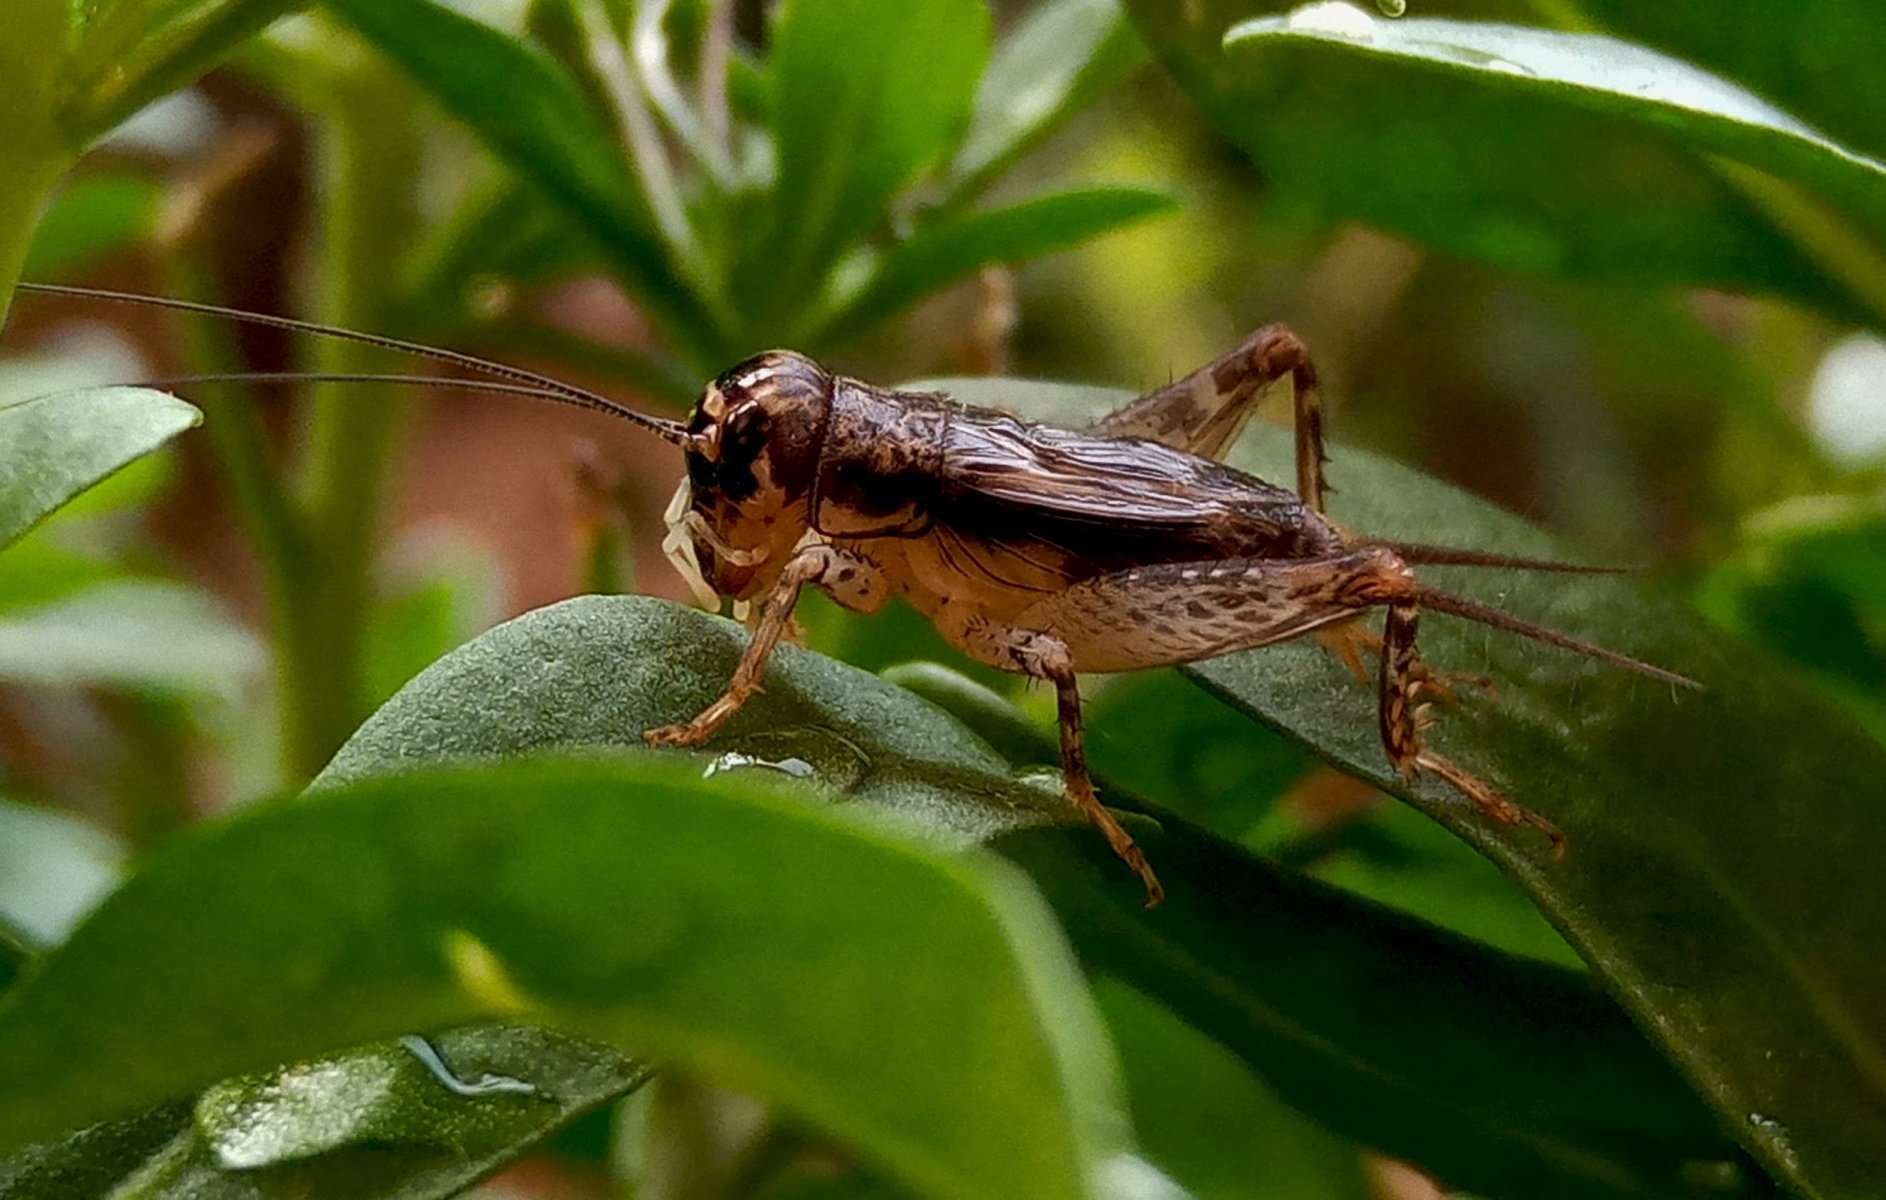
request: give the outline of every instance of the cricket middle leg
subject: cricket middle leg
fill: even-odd
[[[705,742],[757,692],[769,657],[788,626],[802,588],[809,584],[821,587],[845,606],[867,612],[883,602],[886,591],[883,578],[873,564],[828,545],[815,545],[802,550],[786,565],[754,622],[750,640],[723,694],[689,722],[647,730],[643,736],[649,745],[695,746]]]
[[[1145,855],[1117,818],[1101,801],[1093,784],[1084,749],[1081,701],[1073,658],[1066,644],[1054,635],[996,622],[969,608],[946,604],[935,620],[938,628],[950,642],[973,658],[988,665],[1048,681],[1055,686],[1064,795],[1101,834],[1114,853],[1138,876],[1145,888],[1145,907],[1152,908],[1164,899],[1164,890]]]
[[[1306,343],[1287,326],[1272,324],[1259,329],[1231,351],[1165,387],[1150,391],[1096,422],[1095,431],[1109,436],[1146,438],[1204,457],[1222,459],[1254,411],[1259,396],[1272,384],[1288,378],[1293,388],[1298,493],[1308,507],[1321,514],[1326,486],[1324,479],[1323,412],[1317,374]]]

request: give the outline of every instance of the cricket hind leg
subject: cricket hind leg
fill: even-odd
[[[1563,856],[1566,838],[1553,822],[1512,802],[1445,757],[1424,746],[1425,707],[1420,698],[1428,675],[1415,647],[1419,608],[1411,597],[1391,602],[1387,607],[1378,677],[1378,718],[1381,740],[1391,765],[1404,780],[1412,782],[1423,771],[1430,772],[1475,805],[1482,814],[1501,825],[1529,825],[1545,835],[1557,856]]]
[[[1148,438],[1194,454],[1221,460],[1249,419],[1264,388],[1288,377],[1293,384],[1297,490],[1308,507],[1321,514],[1327,489],[1324,477],[1323,410],[1316,369],[1305,341],[1286,326],[1274,324],[1259,329],[1233,350],[1167,386],[1148,392],[1095,423],[1094,430],[1107,436]]]

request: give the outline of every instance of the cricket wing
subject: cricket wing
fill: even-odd
[[[1306,543],[1320,544],[1324,528],[1307,515],[1295,494],[1232,468],[1150,441],[1105,436],[1024,422],[1005,415],[973,411],[957,413],[947,433],[935,514],[939,523],[971,536],[1010,543],[1035,541],[1077,559],[1076,577],[1128,565],[1271,553],[1298,554]]]

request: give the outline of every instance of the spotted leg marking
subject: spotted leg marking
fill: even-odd
[[[1233,350],[1170,385],[1146,393],[1095,423],[1094,430],[1109,436],[1146,438],[1204,457],[1222,459],[1255,409],[1255,401],[1269,385],[1289,377],[1293,385],[1298,492],[1310,509],[1323,512],[1324,483],[1323,412],[1315,367],[1303,339],[1283,325],[1263,326]]]
[[[1411,598],[1389,604],[1385,625],[1378,680],[1378,715],[1380,734],[1389,762],[1405,780],[1412,781],[1424,770],[1432,773],[1474,804],[1485,817],[1504,825],[1528,825],[1541,831],[1551,843],[1555,856],[1563,856],[1566,838],[1552,822],[1510,801],[1448,759],[1426,748],[1421,734],[1425,726],[1425,707],[1417,699],[1427,677],[1415,648],[1419,609]]]
[[[822,587],[843,605],[867,611],[881,604],[889,591],[882,575],[868,560],[828,545],[814,545],[801,550],[787,564],[764,603],[746,649],[723,694],[689,722],[648,730],[643,736],[650,745],[696,746],[708,740],[759,688],[767,660],[788,625],[802,587],[809,584]]]

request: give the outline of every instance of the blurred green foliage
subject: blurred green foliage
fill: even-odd
[[[1711,692],[1682,699],[1433,618],[1423,640],[1443,665],[1498,674],[1501,691],[1445,714],[1435,736],[1573,832],[1565,865],[1385,773],[1361,692],[1310,647],[1089,684],[1091,757],[1173,892],[1154,914],[1054,800],[1052,698],[962,661],[908,608],[865,621],[815,601],[801,612],[816,656],[789,652],[727,741],[750,765],[720,772],[620,757],[640,728],[687,715],[717,691],[738,645],[731,626],[644,599],[585,600],[482,632],[513,607],[481,542],[409,527],[399,499],[436,436],[390,389],[325,389],[292,406],[270,385],[98,390],[142,375],[278,369],[298,361],[265,338],[194,320],[159,354],[133,317],[101,334],[98,309],[10,307],[34,353],[0,363],[0,1052],[1,1197],[447,1196],[532,1155],[602,1196],[1388,1196],[1383,1154],[1487,1197],[1873,1197],[1886,1189],[1876,804],[1886,727],[1886,176],[1885,27],[1862,1],[1413,0],[1412,11],[1244,0],[319,0],[17,0],[0,43],[0,313],[20,277],[138,286],[514,355],[673,407],[746,352],[786,343],[886,381],[967,370],[1129,385],[1129,392],[958,380],[957,394],[1071,421],[1194,365],[1261,320],[1288,319],[1317,349],[1340,439],[1334,512],[1354,529],[1566,554],[1495,506],[1520,511],[1598,556],[1654,566],[1643,588],[1482,575],[1459,588],[1702,676]],[[575,520],[592,587],[621,590],[635,551],[610,509],[666,493],[651,457]],[[261,601],[232,586],[210,507],[239,525]],[[296,790],[335,759],[310,797],[190,828],[208,807]],[[326,347],[318,370],[395,370],[376,349]],[[1287,478],[1280,437],[1253,435],[1236,461]],[[178,108],[132,115],[216,69]],[[387,1039],[425,1029],[439,1064]]]

